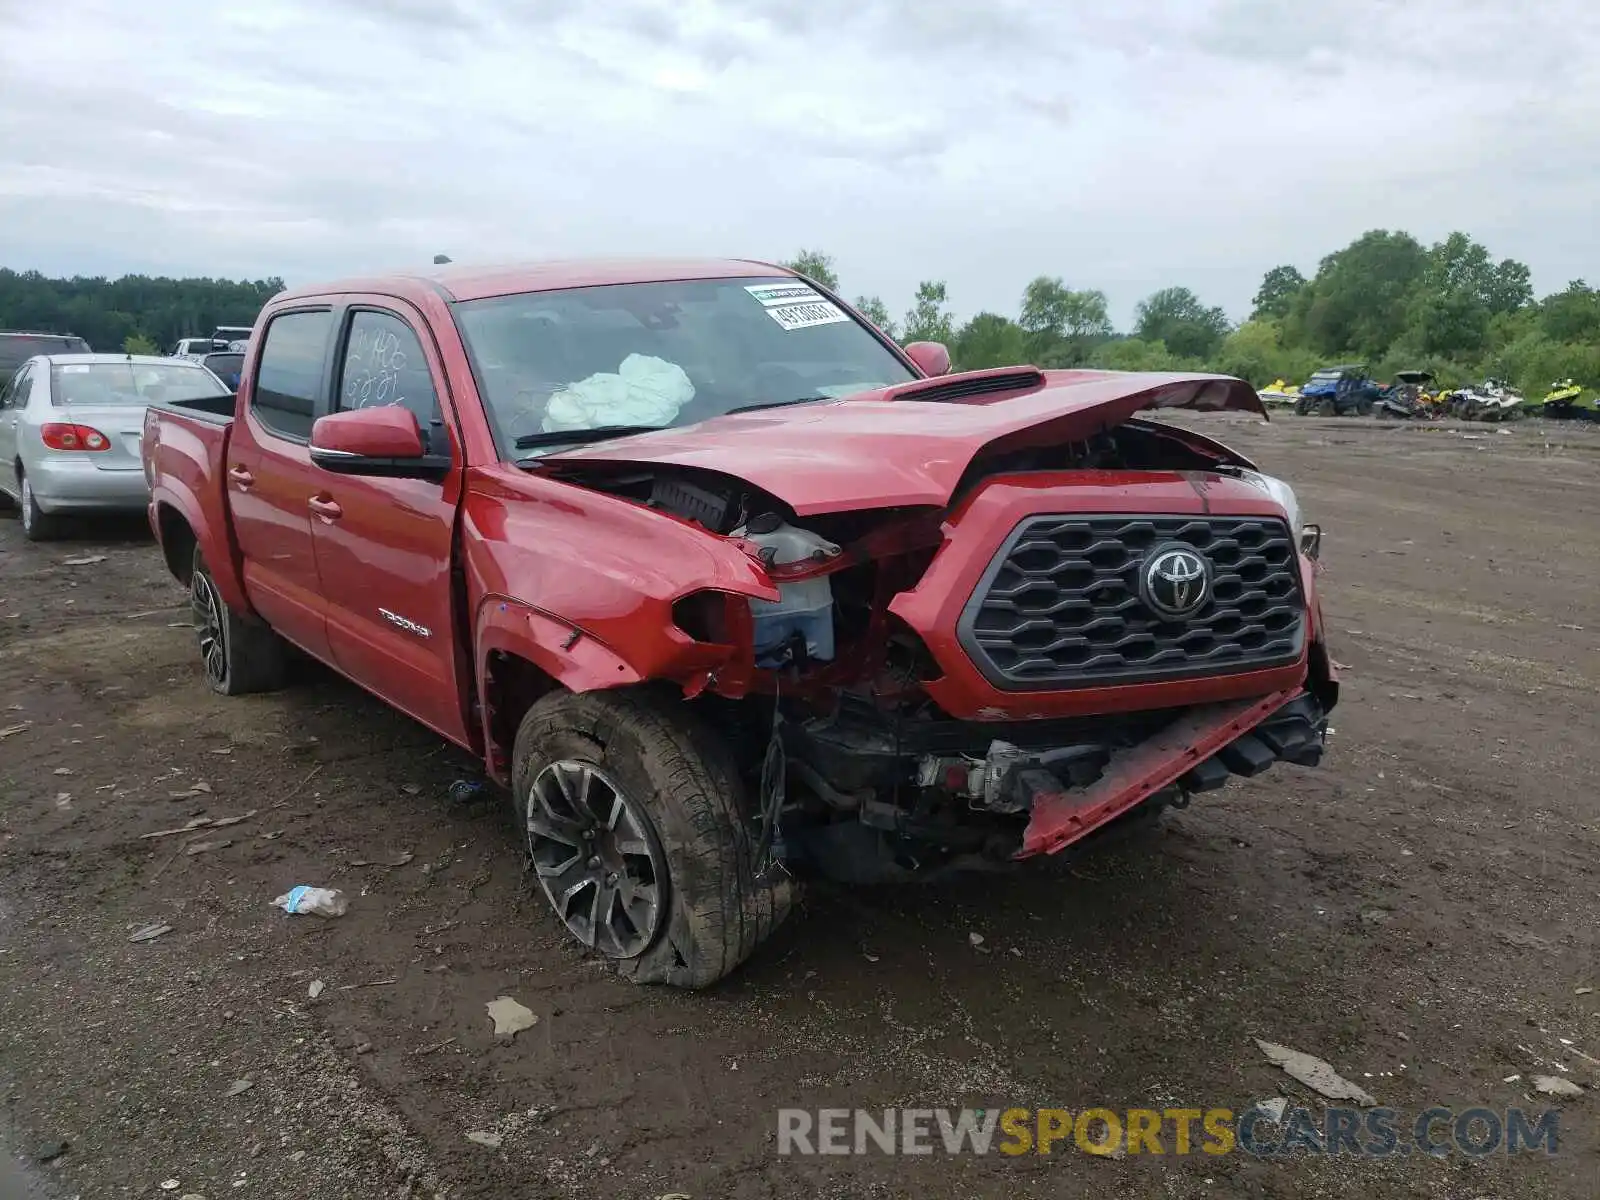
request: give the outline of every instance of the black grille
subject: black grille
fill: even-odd
[[[1192,677],[1265,668],[1295,662],[1304,644],[1305,616],[1295,542],[1283,520],[1257,517],[1115,516],[1052,515],[1029,518],[1015,529],[986,572],[962,616],[958,635],[969,656],[992,683],[1005,690],[1054,689]],[[1140,597],[1139,573],[1151,549],[1173,542],[1187,545],[1209,560],[1213,569],[1211,595],[1193,617],[1171,622],[1152,611]]]

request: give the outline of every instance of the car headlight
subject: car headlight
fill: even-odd
[[[1289,484],[1280,479],[1252,471],[1240,471],[1238,477],[1264,491],[1284,509],[1289,526],[1297,542],[1300,537],[1302,513],[1296,494]]]

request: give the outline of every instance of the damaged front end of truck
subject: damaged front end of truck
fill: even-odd
[[[705,535],[717,556],[737,556],[752,582],[655,588],[667,619],[656,630],[642,607],[628,628],[630,675],[674,684],[735,752],[765,847],[791,864],[852,882],[929,878],[954,870],[997,868],[1133,824],[1274,764],[1317,765],[1338,689],[1315,591],[1321,531],[1302,525],[1293,492],[1226,447],[1187,428],[1138,415],[1152,409],[1260,410],[1247,384],[1214,376],[1145,376],[1022,369],[942,377],[829,404],[822,419],[789,411],[732,416],[693,429],[550,456],[540,472],[647,510]]]

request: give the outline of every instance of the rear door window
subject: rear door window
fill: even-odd
[[[333,313],[325,311],[287,313],[274,318],[267,328],[250,403],[256,418],[273,433],[297,441],[307,441],[322,397],[328,340],[334,324]]]
[[[424,432],[439,415],[439,406],[426,356],[415,332],[407,322],[392,313],[373,310],[353,311],[339,375],[337,408],[344,410],[384,406],[403,406],[412,412]]]
[[[0,409],[20,409],[25,407],[28,397],[29,380],[31,368],[25,366],[17,371],[11,379],[0,388]]]

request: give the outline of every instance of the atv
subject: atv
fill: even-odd
[[[1352,414],[1364,416],[1370,413],[1380,393],[1379,387],[1370,377],[1365,366],[1360,364],[1347,364],[1318,369],[1302,387],[1294,411],[1299,415],[1339,416]]]
[[[1489,379],[1482,384],[1459,390],[1452,394],[1446,405],[1446,414],[1468,421],[1500,422],[1519,419],[1525,398],[1521,393],[1500,380]]]
[[[1433,415],[1427,385],[1434,383],[1433,373],[1423,370],[1404,370],[1396,372],[1394,382],[1381,392],[1374,404],[1374,411],[1380,419],[1423,419]]]

